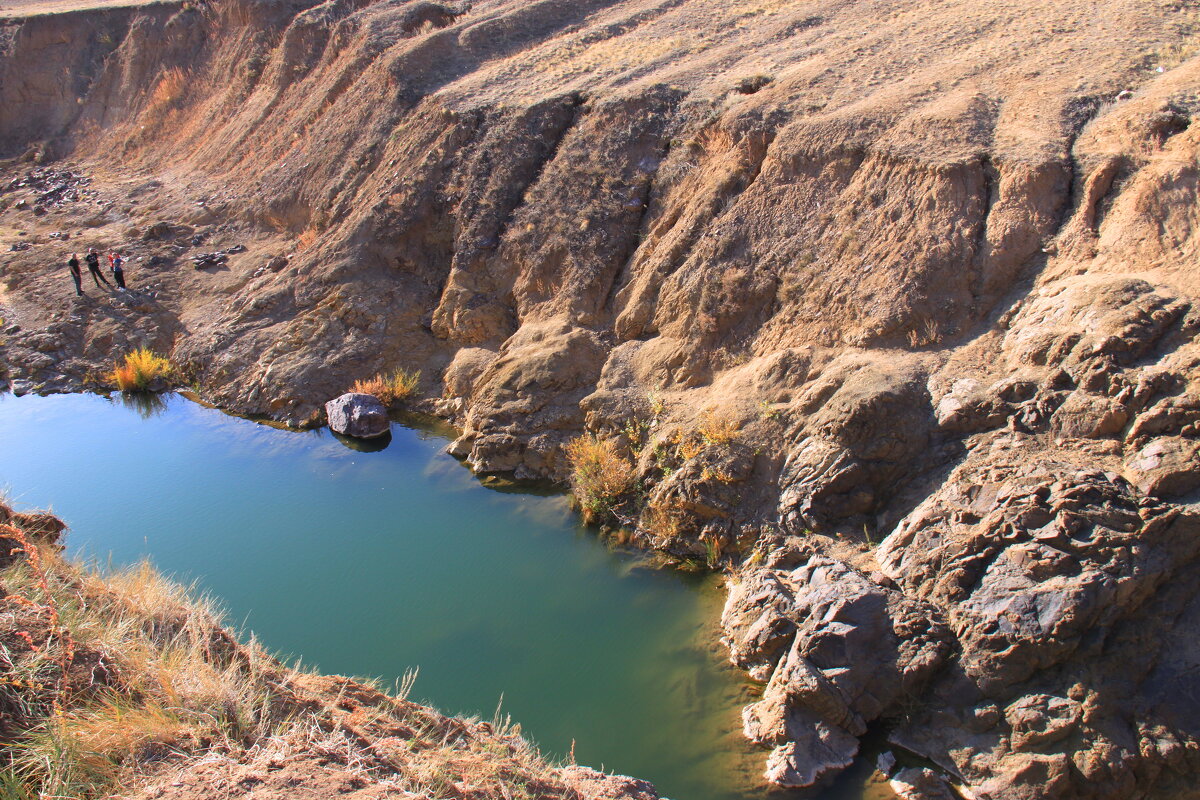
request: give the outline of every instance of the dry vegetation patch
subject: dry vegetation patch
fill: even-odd
[[[386,405],[392,405],[406,401],[414,394],[419,384],[420,376],[420,371],[399,369],[388,375],[378,374],[371,378],[357,380],[349,391],[373,395]]]
[[[620,453],[615,442],[609,439],[603,439],[594,434],[585,434],[567,443],[566,454],[571,470],[571,490],[587,522],[603,521],[614,515],[622,499],[633,487],[636,475],[632,461]]]
[[[736,440],[740,432],[740,427],[737,421],[729,414],[710,410],[703,415],[698,430],[704,442],[710,445],[728,445]]]
[[[157,380],[168,380],[173,374],[175,370],[169,358],[156,354],[147,348],[140,348],[125,355],[122,362],[118,362],[107,377],[120,391],[145,391]]]

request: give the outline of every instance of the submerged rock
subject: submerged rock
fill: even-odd
[[[347,436],[359,438],[373,438],[382,436],[390,431],[390,423],[385,406],[373,395],[351,392],[342,395],[326,403],[325,408],[330,428],[335,432]]]

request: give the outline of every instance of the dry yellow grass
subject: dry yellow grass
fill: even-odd
[[[705,443],[712,445],[728,445],[737,439],[740,429],[738,423],[730,414],[709,410],[702,417],[698,430]]]
[[[380,374],[368,379],[356,381],[351,388],[351,392],[370,394],[376,397],[386,406],[405,401],[414,394],[419,384],[420,376],[420,371],[398,369],[388,376]]]
[[[151,94],[151,103],[153,107],[163,107],[168,106],[176,102],[182,97],[187,84],[187,76],[182,68],[176,67],[164,71]]]
[[[655,546],[663,548],[683,534],[687,525],[686,516],[677,505],[669,503],[652,503],[648,505],[640,520],[642,529],[653,537]]]
[[[497,718],[488,726],[453,718],[404,700],[411,678],[391,697],[368,685],[284,668],[254,643],[240,645],[226,632],[214,607],[143,563],[106,576],[65,562],[54,545],[32,543],[25,556],[0,571],[0,702],[6,740],[0,743],[0,797],[5,800],[92,799],[114,796],[159,796],[154,789],[136,794],[153,775],[180,775],[195,767],[208,777],[225,769],[244,776],[247,763],[261,767],[262,777],[279,781],[290,796],[309,799],[332,795],[340,772],[428,798],[477,797],[481,800],[511,800],[532,784],[548,787],[547,800],[578,796],[556,779],[553,768],[507,718]],[[409,730],[408,746],[381,760],[371,749],[372,736],[396,737],[396,730]],[[30,542],[34,535],[6,525],[1,534]]]
[[[921,325],[910,330],[907,335],[908,342],[911,348],[917,349],[938,344],[942,338],[941,327],[937,320],[928,317]]]
[[[635,478],[635,470],[631,461],[619,453],[615,443],[592,434],[585,434],[569,441],[565,450],[571,469],[571,489],[587,521],[598,521],[611,516],[622,496],[632,488]]]
[[[698,456],[704,449],[704,441],[694,434],[678,436],[676,443],[676,455],[683,461],[688,461]]]
[[[125,355],[122,363],[118,363],[108,375],[108,380],[113,383],[122,391],[143,391],[157,378],[167,379],[173,373],[173,366],[168,358],[156,354],[147,348],[141,348]]]
[[[54,796],[84,798],[104,795],[170,752],[182,752],[200,745],[232,748],[245,738],[265,735],[288,716],[283,707],[271,701],[263,671],[274,664],[254,647],[241,647],[225,634],[213,609],[143,564],[105,578],[66,564],[52,548],[38,548],[38,556],[15,563],[0,574],[3,584],[30,614],[14,627],[37,629],[46,608],[62,633],[35,646],[23,657],[8,654],[5,676],[9,686],[26,686],[26,691],[0,697],[13,722],[26,728],[6,770],[0,767],[0,794],[17,798]]]
[[[189,79],[187,74],[182,68],[176,67],[162,72],[154,88],[150,93],[144,115],[146,125],[155,126],[164,122],[171,113],[176,110],[186,91]]]

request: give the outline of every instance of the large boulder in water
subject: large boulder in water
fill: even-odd
[[[325,408],[330,428],[337,433],[358,438],[373,438],[381,436],[389,432],[390,424],[386,408],[378,398],[369,394],[351,392],[342,395],[326,403]]]

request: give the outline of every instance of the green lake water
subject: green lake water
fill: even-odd
[[[394,423],[391,443],[378,453],[353,451],[324,430],[300,433],[259,425],[173,396],[151,406],[90,395],[2,397],[0,401],[0,487],[17,508],[48,507],[68,521],[70,554],[120,566],[147,557],[161,570],[217,598],[235,626],[258,637],[270,650],[326,672],[382,678],[389,685],[411,668],[420,668],[411,697],[449,712],[491,718],[498,706],[550,755],[564,757],[573,746],[577,762],[647,779],[675,800],[725,800],[792,796],[760,786],[763,757],[740,737],[740,707],[751,695],[739,672],[726,666],[716,636],[723,593],[716,579],[646,568],[636,554],[613,551],[577,521],[563,498],[488,489],[444,451],[445,438]],[[825,800],[889,796],[861,764],[818,798]]]

